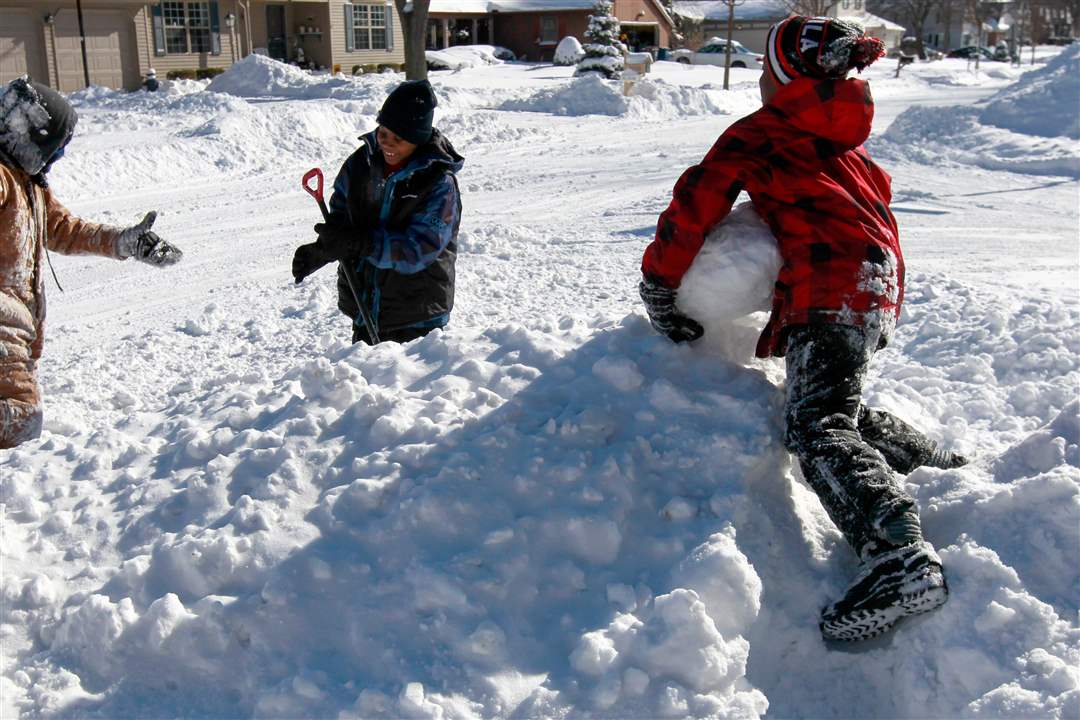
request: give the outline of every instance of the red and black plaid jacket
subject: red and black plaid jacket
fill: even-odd
[[[776,283],[772,315],[757,345],[757,356],[784,355],[785,328],[803,323],[837,323],[879,327],[884,341],[892,334],[902,301],[904,268],[896,222],[888,207],[891,198],[890,179],[861,146],[870,133],[874,105],[867,83],[861,80],[816,80],[801,78],[781,87],[766,106],[732,125],[716,142],[702,162],[686,171],[675,186],[672,202],[659,219],[655,240],[646,249],[642,266],[643,274],[666,287],[677,288],[702,245],[706,234],[727,215],[740,192],[746,189],[755,208],[777,237],[783,263]]]

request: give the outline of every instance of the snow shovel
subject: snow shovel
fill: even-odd
[[[341,262],[346,279],[353,297],[358,307],[362,321],[373,344],[378,344],[380,340],[374,323],[366,306],[361,302],[357,287],[359,283],[355,275],[355,270],[349,262]],[[325,223],[331,223],[329,211],[324,200],[323,191],[324,180],[322,171],[318,168],[314,168],[305,173],[302,179],[303,188],[317,201]],[[313,178],[317,181],[313,187],[310,182]]]

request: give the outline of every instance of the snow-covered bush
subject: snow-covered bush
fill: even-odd
[[[619,41],[620,22],[613,14],[613,3],[609,0],[598,0],[594,6],[594,14],[589,16],[589,22],[585,35],[590,42],[584,46],[585,57],[578,63],[575,75],[593,72],[601,73],[605,77],[609,79],[616,77],[624,68],[622,45]]]
[[[585,53],[580,42],[573,36],[566,36],[559,43],[555,51],[553,62],[556,66],[566,66],[575,65],[583,58]]]

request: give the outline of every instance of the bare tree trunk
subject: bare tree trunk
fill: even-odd
[[[943,48],[946,52],[952,49],[952,40],[951,35],[953,16],[953,0],[945,0],[943,7],[943,17],[945,29]]]
[[[1033,46],[1037,44],[1042,40],[1044,31],[1044,21],[1042,3],[1033,0],[1031,4],[1031,38]]]
[[[401,19],[404,41],[406,80],[412,80],[427,79],[426,44],[427,25],[430,0],[395,0],[396,8]]]
[[[724,0],[728,7],[728,16],[725,55],[724,82],[723,89],[729,90],[729,78],[731,62],[732,41],[734,22],[734,9],[736,4],[741,4],[743,0]]]
[[[912,28],[918,41],[919,59],[926,60],[925,41],[925,29],[926,23],[930,14],[938,3],[938,0],[919,0],[912,4],[912,12],[910,18],[912,22]]]

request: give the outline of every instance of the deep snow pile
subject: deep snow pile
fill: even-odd
[[[637,119],[660,119],[696,115],[728,114],[748,110],[755,102],[751,91],[746,89],[728,94],[721,94],[702,88],[687,87],[669,83],[661,79],[643,79],[634,83],[629,95],[624,95],[621,82],[617,80],[606,80],[595,73],[588,73],[563,86],[539,90],[525,97],[508,100],[499,105],[500,110],[537,112],[568,116],[576,116],[593,114],[631,117]]]
[[[980,113],[980,122],[1026,134],[1047,137],[1067,137],[1075,140],[1080,138],[1080,77],[1080,45],[1073,44],[1041,68],[1027,73],[1016,83],[998,93]],[[1040,107],[1038,113],[1032,110]]]
[[[1042,67],[1027,73],[1016,83],[1001,91],[982,109],[969,106],[913,107],[896,119],[884,135],[870,141],[869,146],[881,157],[887,159],[907,159],[930,164],[973,165],[989,169],[1044,175],[1062,175],[1080,177],[1080,158],[1075,141],[1080,137],[1080,121],[1076,112],[1080,104],[1080,84],[1076,81],[1080,68],[1080,46],[1073,45]]]
[[[293,65],[287,64],[262,55],[252,54],[235,64],[212,80],[207,89],[211,92],[224,93],[239,97],[272,97],[300,99],[336,98],[366,100],[376,96],[381,97],[397,82],[395,74],[370,74],[357,77],[314,75]]]
[[[409,346],[349,347],[330,339],[319,357],[279,376],[201,373],[170,389],[164,412],[133,413],[128,424],[90,436],[53,410],[43,442],[8,455],[2,497],[14,524],[9,547],[42,556],[84,557],[91,568],[106,560],[105,550],[79,543],[80,535],[109,516],[112,504],[94,500],[67,511],[35,499],[35,482],[58,488],[71,480],[109,488],[117,507],[119,572],[102,574],[97,590],[71,598],[42,571],[4,579],[8,622],[29,622],[46,651],[3,680],[23,689],[48,687],[42,708],[68,716],[353,717],[631,716],[760,717],[769,705],[781,718],[795,714],[793,684],[824,683],[829,672],[851,675],[867,705],[845,708],[855,716],[1076,716],[1080,633],[1062,618],[1076,614],[1077,402],[1066,404],[1076,381],[1080,323],[1074,311],[980,294],[934,278],[916,277],[906,324],[869,395],[965,450],[985,449],[975,467],[955,471],[919,470],[908,479],[950,572],[953,594],[948,606],[853,656],[825,649],[816,634],[816,609],[843,588],[855,562],[813,498],[795,479],[775,437],[780,390],[765,373],[658,338],[638,313],[605,328],[498,326],[482,332],[436,333]],[[200,330],[201,342],[237,342],[246,325],[213,309]],[[281,328],[332,312],[330,295],[316,289],[308,305],[282,317]],[[175,339],[157,331],[131,341],[167,356]],[[767,670],[794,651],[802,675]]]
[[[496,65],[505,61],[499,57],[512,57],[508,50],[489,45],[468,45],[451,47],[440,50],[429,50],[425,51],[429,69],[440,70],[458,70],[487,65]]]

